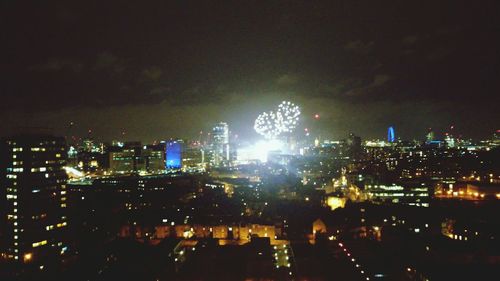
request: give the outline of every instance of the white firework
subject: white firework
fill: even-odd
[[[272,112],[264,112],[258,116],[256,120],[255,121],[254,128],[256,132],[264,136],[265,138],[269,139],[273,139],[275,138],[281,133],[278,119],[275,113],[271,111]]]
[[[293,103],[289,101],[283,101],[278,107],[277,115],[279,116],[280,122],[281,131],[284,132],[292,132],[296,127],[299,119],[300,113],[300,108],[296,105]]]
[[[280,104],[279,104],[276,111],[265,112],[259,115],[255,121],[254,128],[256,132],[262,135],[268,139],[274,139],[278,136],[283,133],[288,133],[293,131],[297,126],[300,114],[300,110],[298,106],[288,101],[284,101]]]

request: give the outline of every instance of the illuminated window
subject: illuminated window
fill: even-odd
[[[47,240],[43,240],[43,241],[36,242],[32,244],[33,248],[34,248],[45,245],[47,244]]]
[[[58,228],[63,227],[67,225],[67,222],[61,222],[63,223],[58,223],[57,226]]]

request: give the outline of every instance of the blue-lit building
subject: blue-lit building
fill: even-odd
[[[395,140],[395,132],[394,127],[390,126],[388,129],[388,134],[387,139],[389,143],[393,143]]]
[[[174,140],[176,141],[167,141],[166,144],[166,169],[168,170],[177,169],[181,169],[182,167],[182,141]]]

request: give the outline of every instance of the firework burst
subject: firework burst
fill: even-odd
[[[268,139],[274,139],[283,133],[289,133],[293,131],[297,126],[300,114],[300,108],[291,102],[287,101],[284,101],[280,104],[279,104],[276,111],[264,112],[259,115],[255,121],[254,127],[255,131],[263,136]]]

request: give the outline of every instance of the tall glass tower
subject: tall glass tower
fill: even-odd
[[[219,166],[229,159],[229,129],[228,124],[224,122],[220,122],[215,125],[212,130],[212,139],[213,161],[215,166]]]

